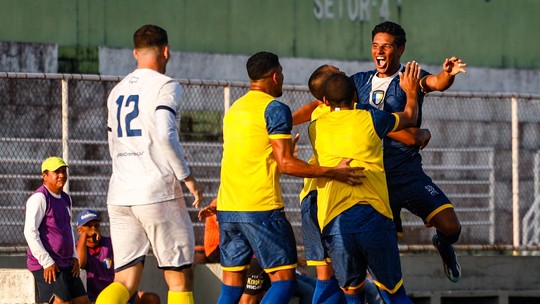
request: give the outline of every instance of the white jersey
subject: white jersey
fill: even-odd
[[[114,87],[107,100],[108,114],[108,138],[110,155],[112,159],[112,174],[109,185],[107,203],[111,205],[121,205],[128,206],[149,204],[161,202],[182,196],[182,190],[179,181],[184,179],[190,175],[178,137],[178,121],[176,117],[179,109],[179,102],[182,91],[181,86],[169,77],[150,69],[137,69],[126,77]]]
[[[373,76],[370,95],[369,101],[370,105],[379,110],[383,110],[384,106],[384,102],[387,89],[394,78],[398,76],[399,72],[403,69],[400,67],[396,73],[389,77],[381,78],[377,77],[377,73]]]

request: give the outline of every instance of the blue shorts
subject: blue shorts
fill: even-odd
[[[69,301],[82,296],[87,295],[86,291],[80,277],[73,277],[72,272],[72,267],[68,267],[66,268],[61,268],[59,272],[56,273],[56,281],[54,281],[49,284],[44,279],[44,271],[43,269],[31,272],[35,279],[37,290],[38,288],[38,302],[42,303],[50,301],[53,295],[65,301]]]
[[[432,179],[423,172],[419,172],[413,179],[407,178],[408,183],[402,183],[400,178],[395,178],[387,177],[390,205],[392,210],[397,232],[401,233],[403,230],[400,214],[402,208],[405,208],[422,219],[426,225],[429,224],[429,220],[436,214],[442,210],[448,208],[453,208],[449,200],[442,190],[438,186],[433,183]]]
[[[324,244],[327,249],[340,286],[344,288],[357,288],[363,283],[366,277],[366,271],[369,269],[377,285],[381,288],[393,293],[403,284],[396,230],[392,221],[378,212],[369,204],[359,204],[350,208],[333,219],[324,229],[323,240]]]
[[[302,227],[305,254],[308,265],[312,266],[321,265],[327,265],[326,260],[328,256],[324,248],[322,243],[320,227],[318,223],[317,214],[317,191],[315,190],[308,193],[302,200],[301,205]]]
[[[296,243],[292,227],[286,217],[283,209],[278,210],[255,212],[240,212],[218,211],[217,216],[220,232],[220,262],[224,270],[231,271],[240,271],[248,268],[253,254],[255,254],[261,266],[265,271],[270,272],[283,269],[292,269],[296,267],[297,259]]]

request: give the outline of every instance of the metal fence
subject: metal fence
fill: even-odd
[[[538,182],[533,178],[539,169],[534,166],[534,155],[540,148],[540,96],[512,94],[432,93],[425,98],[423,109],[423,127],[431,129],[432,138],[427,148],[422,152],[424,169],[445,192],[454,204],[463,226],[463,232],[459,245],[464,249],[496,249],[511,250],[536,249],[537,243],[520,240],[522,214],[529,210],[538,195],[534,190]],[[106,196],[111,167],[106,138],[106,100],[109,92],[121,78],[89,75],[0,73],[0,117],[3,123],[0,133],[0,215],[0,250],[6,252],[21,251],[26,245],[23,234],[25,201],[41,182],[39,166],[44,158],[51,155],[60,155],[70,163],[67,191],[73,198],[75,214],[86,208],[91,208],[102,212],[104,219],[104,234],[108,234],[106,206]],[[204,186],[207,203],[217,195],[222,147],[222,118],[229,105],[248,90],[248,83],[192,80],[178,80],[185,90],[182,101],[180,136],[190,166],[195,176]],[[402,250],[429,250],[432,229],[426,229],[421,221],[405,210],[402,214],[405,228],[405,237],[401,245]],[[295,228],[298,245],[302,246],[298,195],[302,185],[303,179],[282,175],[282,188],[288,217]],[[293,111],[312,99],[306,87],[285,86],[282,99]],[[306,125],[295,127],[294,131],[301,134],[299,157],[307,161],[311,151],[307,138]],[[190,208],[198,245],[202,244],[204,225],[196,219],[197,210]],[[529,234],[538,232],[527,229],[527,238],[535,240]],[[193,199],[187,194],[187,204]]]
[[[523,226],[522,243],[525,245],[535,245],[540,244],[540,151],[537,151],[534,157],[534,180],[533,178],[534,186],[533,185],[534,193],[534,200],[526,212],[523,218]]]

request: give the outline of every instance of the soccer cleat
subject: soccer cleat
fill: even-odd
[[[461,269],[458,258],[455,253],[454,249],[451,245],[445,246],[440,242],[437,235],[434,235],[432,239],[433,244],[439,253],[443,261],[444,271],[446,275],[449,280],[455,283],[459,282],[461,277]]]

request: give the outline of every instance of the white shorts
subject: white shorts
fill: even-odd
[[[146,256],[151,245],[159,267],[178,267],[193,264],[195,239],[192,222],[188,213],[183,197],[159,203],[135,206],[126,206],[108,205],[108,210],[110,221],[110,229],[113,247],[115,269],[120,268],[139,258]]]

